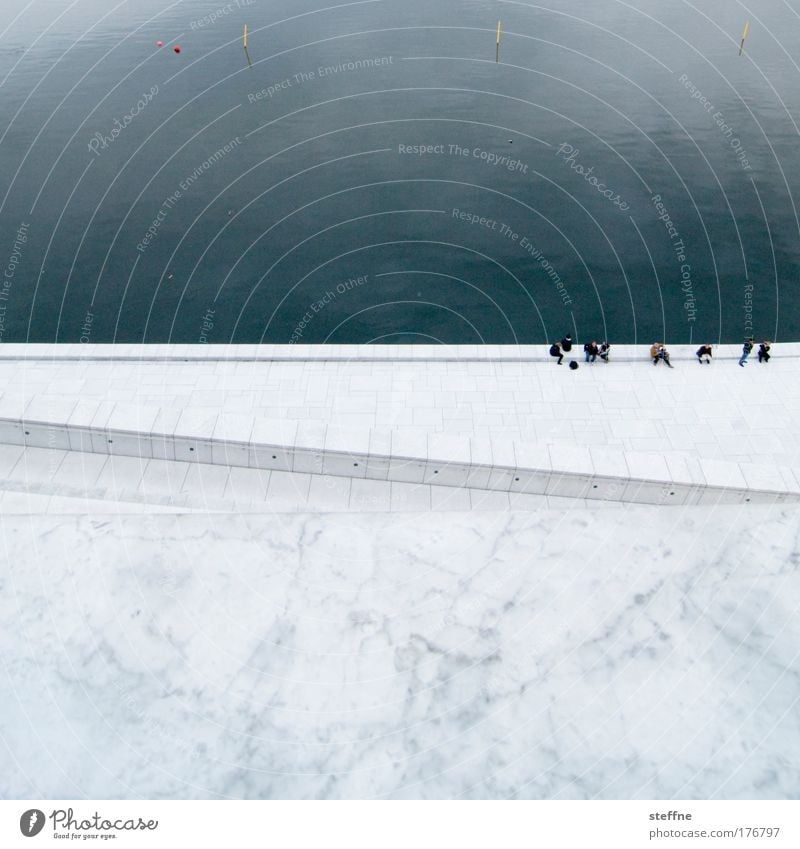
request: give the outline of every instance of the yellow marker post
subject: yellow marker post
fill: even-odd
[[[248,62],[248,66],[252,68],[252,63],[249,54],[247,46],[247,26],[245,23],[244,27],[243,38],[243,48]]]
[[[496,62],[499,62],[499,50],[501,34],[501,20],[498,20],[497,30],[496,45]]]
[[[749,31],[750,23],[748,20],[745,25],[740,45],[739,56],[743,55],[742,54],[744,45]]]

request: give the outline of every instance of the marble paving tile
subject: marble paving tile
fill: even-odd
[[[0,444],[0,478],[6,479],[10,476],[12,471],[19,461],[26,449],[21,445],[12,445]]]
[[[430,487],[431,510],[438,512],[444,511],[453,512],[468,511],[472,510],[472,501],[470,497],[470,492],[475,491],[464,488],[448,487],[440,487]]]
[[[112,497],[115,493],[130,492],[136,492],[139,488],[149,461],[142,458],[112,455],[108,457],[95,484],[99,488],[107,489]]]
[[[391,508],[393,512],[426,512],[432,509],[432,487],[427,485],[407,483],[392,481],[390,485],[391,491]]]
[[[50,479],[54,476],[69,453],[67,451],[28,447],[23,452],[8,475],[16,481],[37,483],[44,479]]]
[[[295,474],[283,471],[273,470],[270,476],[266,502],[285,502],[303,505],[307,502],[311,484],[312,474]]]
[[[186,464],[188,468],[179,488],[179,493],[193,496],[205,500],[223,500],[228,486],[231,468],[223,466],[198,463]],[[242,471],[251,471],[246,469]]]
[[[317,475],[310,475],[310,485],[305,508],[311,512],[344,512],[348,510],[351,497],[351,489],[353,480],[349,478]]]
[[[510,495],[508,492],[490,491],[472,489],[469,491],[471,507],[474,510],[496,511],[507,512],[510,508]]]
[[[392,507],[392,484],[388,481],[353,479],[351,483],[349,506],[349,511],[378,512],[388,512]]]
[[[50,479],[56,485],[66,485],[88,489],[94,487],[105,465],[109,459],[107,455],[95,454],[81,452],[69,451],[65,455],[55,474]]]
[[[227,502],[263,502],[266,498],[270,479],[271,471],[257,469],[230,467],[226,487],[223,497]]]

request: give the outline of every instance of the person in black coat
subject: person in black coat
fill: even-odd
[[[760,344],[758,352],[758,359],[759,363],[764,362],[768,362],[770,358],[770,352],[771,345],[770,341],[766,340]]]
[[[595,362],[597,356],[599,352],[599,349],[595,341],[584,343],[585,362]]]
[[[570,352],[572,347],[573,341],[571,335],[567,334],[560,342],[561,349],[565,352]]]
[[[711,346],[706,344],[702,346],[696,351],[696,355],[698,359],[699,363],[703,364],[704,360],[707,364],[710,364],[710,359],[712,356],[712,350]]]
[[[610,348],[610,344],[605,340],[600,346],[599,351],[599,355],[602,360],[607,363],[609,362]]]
[[[558,342],[554,342],[551,346],[549,350],[550,356],[558,358],[557,364],[562,364],[563,358],[564,356],[562,352],[560,344]]]

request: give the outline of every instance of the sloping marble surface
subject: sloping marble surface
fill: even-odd
[[[657,508],[627,505],[611,511],[543,509],[532,513],[233,516],[167,515],[97,517],[7,516],[2,519],[0,761],[0,796],[7,798],[227,797],[248,798],[797,798],[800,787],[800,549],[796,508]]]
[[[71,346],[58,346],[49,359],[31,359],[37,349],[18,360],[7,358],[20,346],[4,346],[0,362],[0,442],[19,442],[22,429],[19,419],[100,428],[187,435],[194,439],[246,440],[329,451],[369,453],[379,458],[387,455],[526,469],[551,469],[583,475],[795,493],[800,492],[800,434],[796,422],[800,399],[800,346],[781,344],[769,365],[759,365],[753,357],[745,369],[737,367],[735,346],[722,346],[709,367],[698,364],[689,345],[673,348],[674,369],[652,366],[645,346],[615,348],[612,363],[583,364],[577,373],[556,366],[543,348],[434,349],[352,346],[353,359],[311,360],[298,350],[293,361],[235,360],[253,352],[252,346],[234,346],[217,360],[176,361],[184,346],[138,346],[138,359],[125,359],[128,345],[105,355],[123,359],[91,359],[93,346],[77,346],[86,358],[69,360]],[[39,428],[40,445],[60,447],[61,429]],[[340,460],[352,475],[353,464],[348,456],[323,463],[325,473],[341,474]],[[133,450],[163,456],[166,447],[156,438],[156,447],[133,440]],[[306,356],[335,357],[349,352],[320,345]],[[202,446],[205,463],[225,458],[219,446]],[[210,357],[216,351],[195,345],[194,357]],[[381,361],[387,351],[412,360]],[[68,447],[82,447],[74,429]],[[525,354],[538,356],[535,362],[512,359]]]
[[[275,514],[282,513],[477,511],[521,510],[578,506],[611,509],[619,502],[586,500],[521,492],[504,492],[277,471],[268,471],[154,459],[128,457],[0,444],[0,516],[11,514],[98,514],[172,512]]]

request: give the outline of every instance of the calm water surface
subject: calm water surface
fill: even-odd
[[[329,5],[318,0],[130,1],[3,0],[0,28],[0,340],[69,342],[542,343],[565,332],[621,342],[739,341],[746,333],[781,340],[800,338],[800,295],[797,284],[800,87],[800,13],[783,0],[761,0],[741,58],[738,45],[748,13],[729,0],[689,4],[659,0],[548,0],[542,3],[451,0],[370,0]]]

